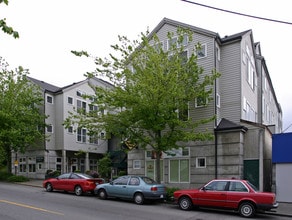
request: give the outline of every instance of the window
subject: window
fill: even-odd
[[[79,100],[77,100],[77,111],[79,112],[86,113],[86,102]]]
[[[56,160],[56,169],[57,171],[61,171],[62,165],[62,158],[61,157],[57,157]]]
[[[124,177],[119,177],[119,178],[113,181],[113,185],[127,185],[129,178],[128,176],[122,176]]]
[[[255,73],[255,67],[253,55],[251,53],[248,46],[246,46],[246,58],[243,59],[246,59],[246,74],[247,80],[252,89],[254,89],[254,83],[255,79],[254,81]]]
[[[212,181],[212,182],[205,186],[205,190],[212,191],[226,191],[226,186],[228,182],[226,181]]]
[[[68,127],[67,131],[68,133],[73,134],[73,126],[69,126],[71,127]]]
[[[52,104],[53,104],[53,97],[49,95],[47,95],[46,98],[46,102]]]
[[[89,105],[89,111],[92,112],[92,111],[97,112],[98,111],[98,107],[96,105],[90,104]]]
[[[181,44],[178,43],[178,37],[173,37],[172,39],[168,39],[167,42],[167,48],[169,51],[172,47],[187,46],[188,42],[188,35],[184,35]]]
[[[161,48],[163,50],[164,49],[164,45],[162,41],[161,42],[154,44],[154,47],[157,52],[160,52]]]
[[[206,158],[204,157],[199,157],[197,158],[196,159],[196,167],[199,168],[206,168]]]
[[[189,182],[189,160],[187,159],[180,159],[176,160],[170,160],[169,163],[169,170],[170,168],[169,175],[169,182]]]
[[[98,144],[98,136],[96,135],[90,135],[89,138],[89,143],[92,144]]]
[[[207,105],[207,98],[203,97],[204,96],[200,96],[196,98],[195,103],[195,107],[203,107]]]
[[[28,158],[28,160],[29,172],[36,172],[36,159],[34,158],[30,158],[32,157]]]
[[[221,57],[221,54],[220,49],[218,45],[216,45],[216,56],[218,61],[220,61]]]
[[[221,101],[220,96],[217,92],[216,97],[216,105],[219,109],[221,105]]]
[[[77,89],[76,94],[78,97],[83,97],[81,96],[85,95],[85,93],[79,90],[78,91]]]
[[[145,166],[146,166],[145,169],[146,176],[150,178],[155,179],[156,174],[156,170],[155,169],[156,165],[154,160],[147,160]],[[164,171],[163,173],[163,160],[161,160],[160,173],[160,178],[163,182]]]
[[[139,185],[140,183],[139,179],[136,177],[132,177],[129,182],[129,185]]]
[[[73,98],[71,97],[67,97],[67,103],[73,105]]]
[[[48,133],[53,133],[53,126],[51,125],[47,125],[47,127],[46,128]]]
[[[196,55],[198,59],[203,58],[207,56],[207,44],[200,44],[196,46],[195,51],[195,55]]]
[[[141,167],[141,160],[134,160],[133,163],[133,168],[136,169],[140,169]]]
[[[26,172],[26,158],[25,157],[21,157],[20,159],[19,157],[19,172]]]
[[[86,129],[82,128],[78,128],[77,131],[77,141],[79,142],[86,143]]]
[[[248,189],[240,182],[230,182],[229,191],[244,192],[248,192]]]

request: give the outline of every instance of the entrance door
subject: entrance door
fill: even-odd
[[[248,180],[249,181],[255,186],[258,188],[259,188],[259,160],[245,160],[244,163],[244,179]]]

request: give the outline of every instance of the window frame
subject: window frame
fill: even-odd
[[[133,160],[133,169],[141,169],[141,160]]]
[[[54,97],[48,94],[46,94],[46,103],[50,104],[54,104]],[[51,99],[51,101],[50,101],[47,99]]]
[[[200,49],[196,47],[199,47],[196,45],[194,49],[194,53],[198,60],[204,58],[208,57],[207,56],[207,43],[202,43],[204,44],[200,44],[201,49],[200,47]],[[201,52],[203,52],[203,56],[198,54]]]
[[[207,163],[206,157],[197,157],[196,160],[196,168],[203,169],[201,168],[206,168],[207,166],[206,161]],[[201,164],[200,161],[200,160],[204,160],[204,166],[199,165]]]

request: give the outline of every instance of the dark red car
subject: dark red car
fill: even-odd
[[[241,216],[246,217],[250,217],[254,216],[257,211],[266,211],[277,208],[278,204],[274,193],[266,192],[260,192],[249,182],[245,180],[227,179],[217,179],[211,181],[202,187],[198,189],[186,189],[178,190],[174,192],[174,197],[175,201],[179,206],[183,210],[189,210],[195,207],[203,207],[218,208],[229,209],[238,211]]]
[[[94,190],[96,186],[97,185],[105,182],[102,178],[93,178],[93,177],[86,174],[80,173],[66,173],[54,178],[50,178],[43,181],[43,186],[46,190],[46,191],[50,192],[54,190],[61,190],[67,192],[73,192],[78,196],[83,194],[81,193],[89,192],[94,193]]]

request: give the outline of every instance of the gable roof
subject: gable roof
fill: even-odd
[[[27,79],[28,79],[34,83],[40,86],[43,90],[48,91],[53,93],[57,92],[61,90],[61,88],[45,82],[43,81],[38,80],[31,77],[28,77],[27,75]]]
[[[156,26],[148,36],[150,38],[156,33],[166,24],[168,24],[174,26],[180,27],[187,28],[195,32],[203,33],[204,34],[215,38],[220,36],[217,33],[201,28],[188,24],[177,21],[167,18],[163,18],[161,22]]]
[[[215,131],[221,131],[238,130],[242,130],[247,131],[248,129],[244,126],[231,121],[225,118],[222,118],[220,122],[216,128],[215,127]]]

